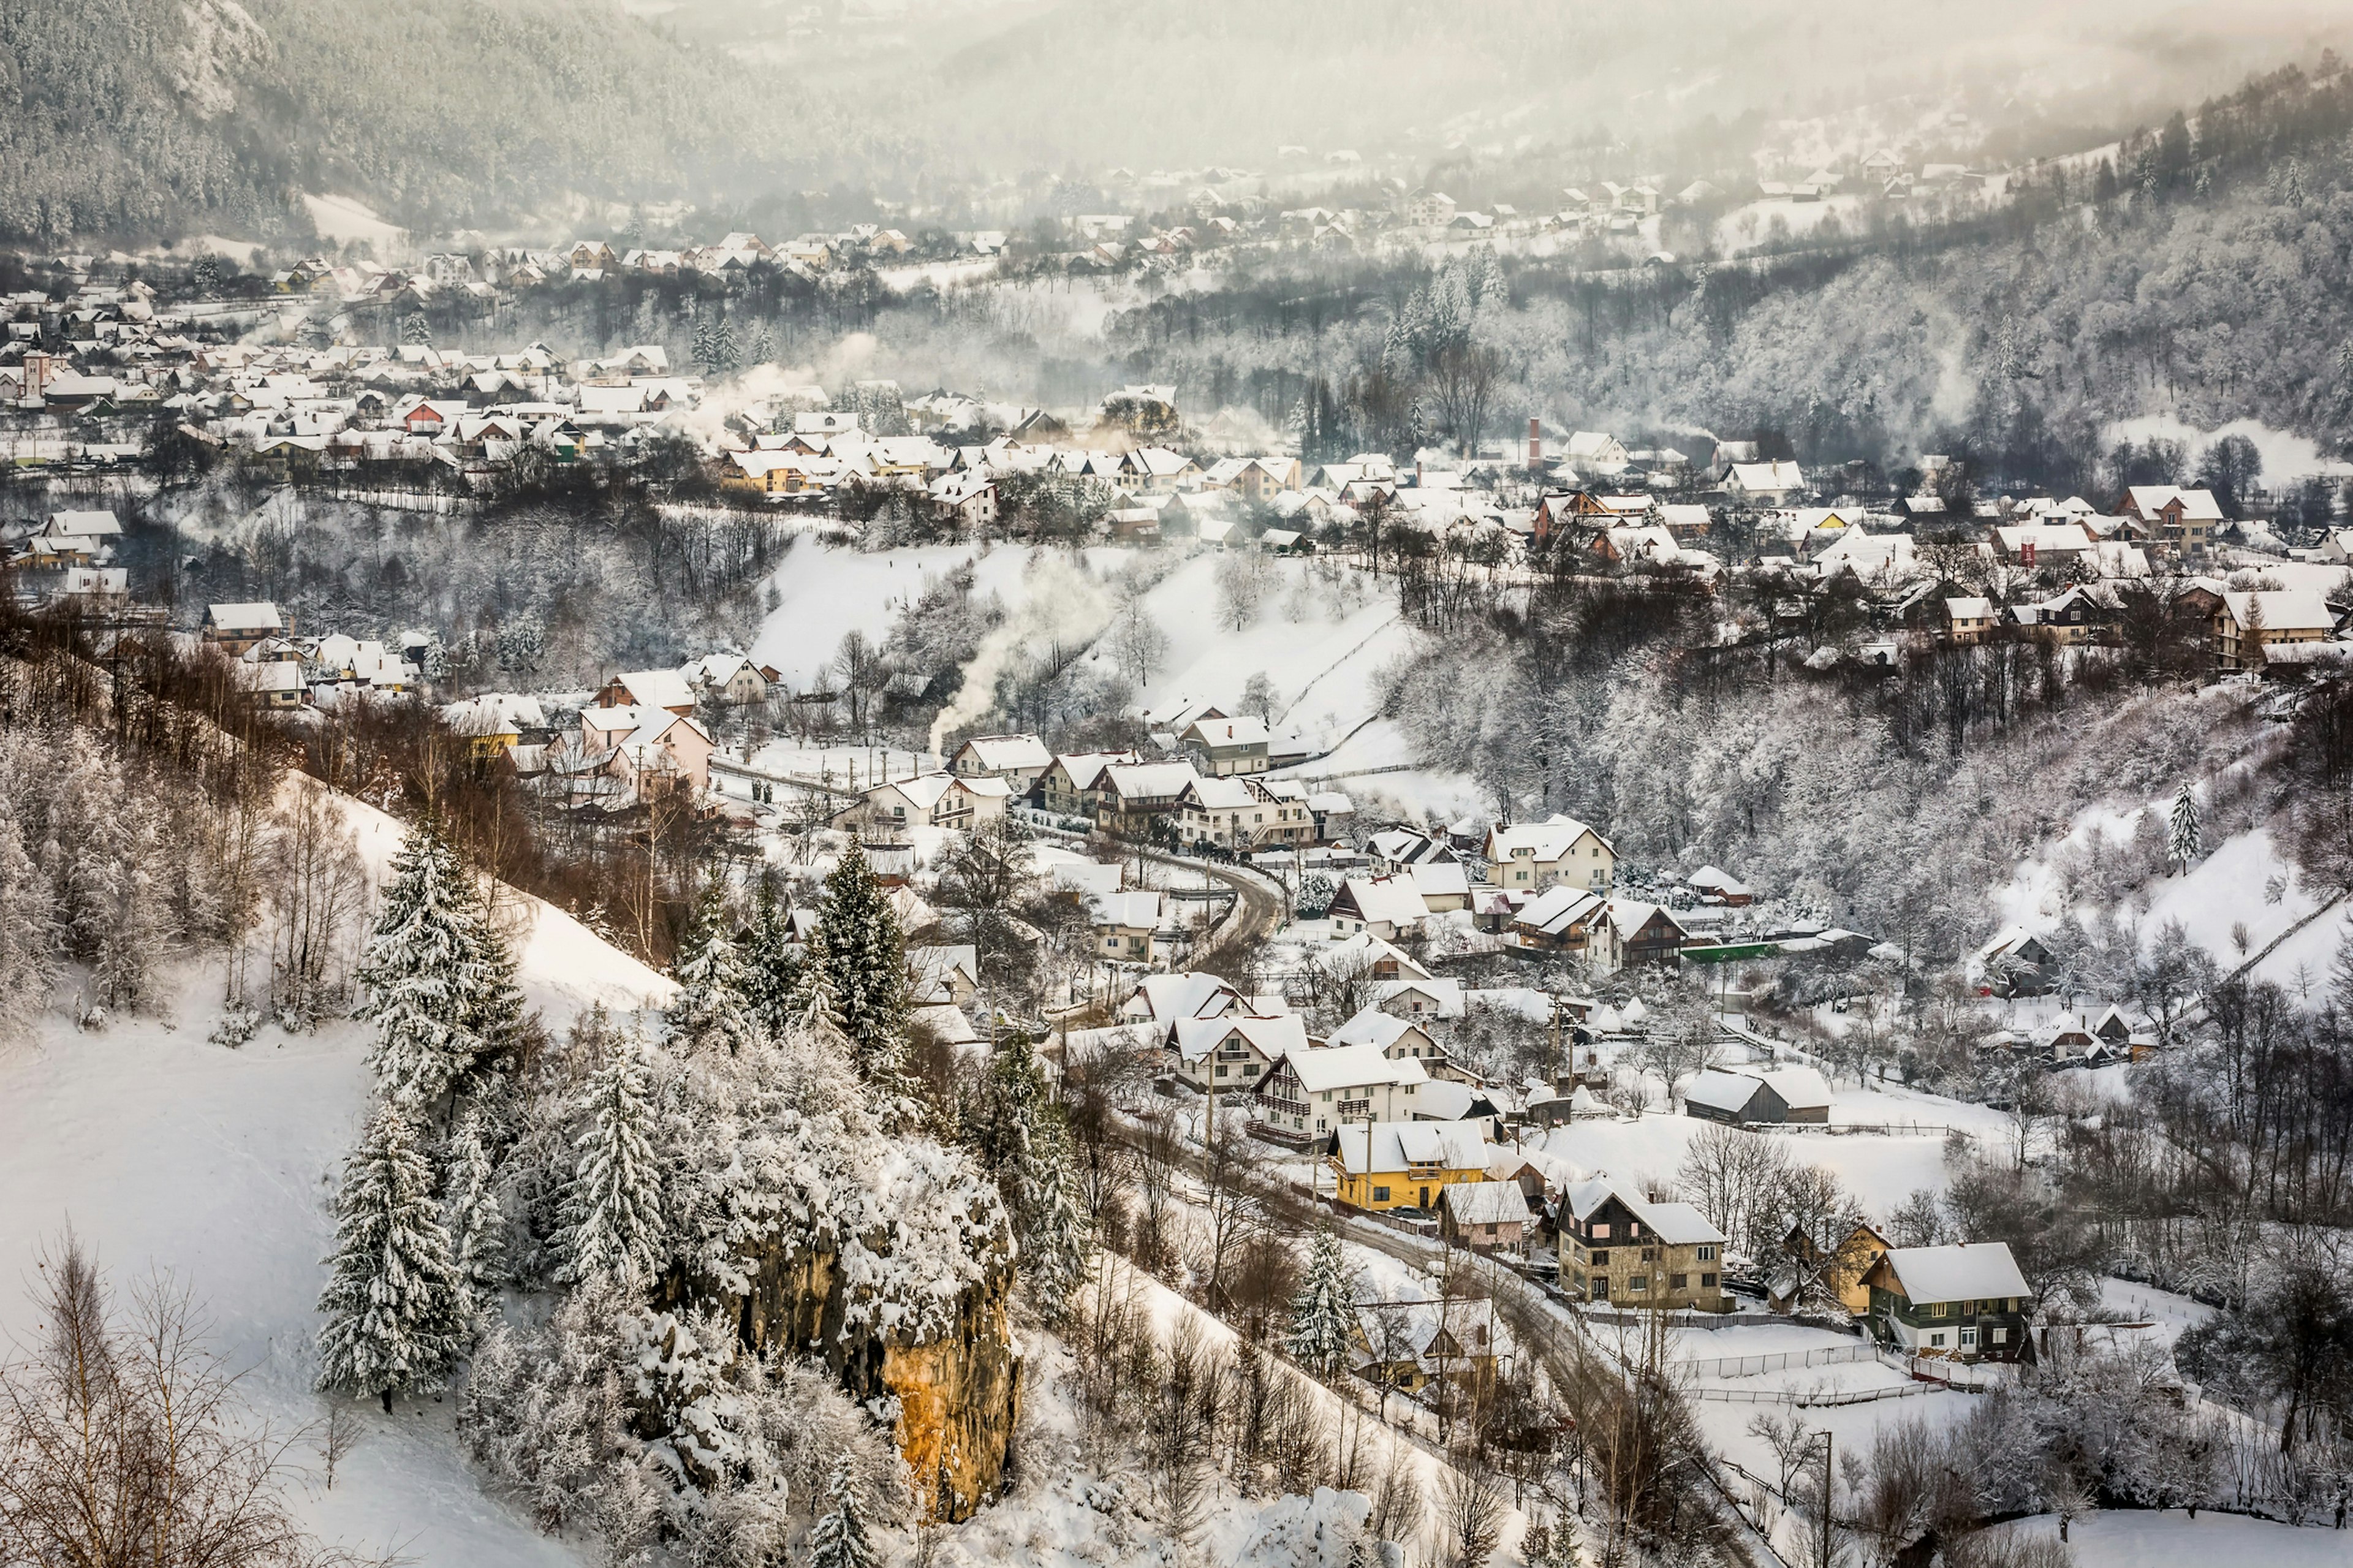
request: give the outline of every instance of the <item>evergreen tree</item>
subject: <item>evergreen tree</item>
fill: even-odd
[[[681,988],[668,1015],[675,1036],[687,1049],[737,1054],[757,1040],[757,1030],[748,995],[749,977],[727,924],[723,886],[715,876],[708,884],[681,952],[675,973]]]
[[[813,1525],[807,1545],[807,1568],[875,1568],[880,1560],[868,1536],[863,1517],[864,1503],[846,1457],[837,1460],[827,1488],[828,1510]]]
[[[2177,870],[2186,873],[2202,853],[2202,827],[2200,810],[2189,783],[2185,780],[2179,788],[2170,810],[2168,857]]]
[[[465,1340],[471,1344],[498,1316],[497,1294],[504,1260],[501,1212],[492,1186],[494,1172],[482,1141],[480,1113],[470,1109],[459,1121],[448,1147],[446,1167],[445,1226],[450,1238],[451,1260],[459,1279],[460,1315]]]
[[[788,907],[776,898],[772,881],[762,879],[750,940],[744,954],[744,993],[755,1022],[771,1037],[780,1036],[793,1020],[795,999],[799,993],[804,960],[794,952]]]
[[[563,1230],[556,1239],[565,1279],[575,1282],[611,1276],[634,1288],[650,1281],[660,1267],[665,1229],[660,1203],[660,1174],[650,1139],[654,1120],[652,1072],[642,1039],[633,1036],[618,1040],[612,1058],[593,1076],[579,1105],[586,1124],[576,1137],[575,1173],[565,1196]]]
[[[861,849],[853,844],[827,880],[818,922],[823,942],[811,960],[823,965],[834,1009],[853,1045],[861,1073],[876,1086],[895,1089],[902,1081],[907,1025],[905,964],[900,923]]]
[[[1327,1221],[1318,1225],[1313,1242],[1308,1267],[1292,1304],[1286,1349],[1298,1363],[1321,1378],[1333,1378],[1345,1367],[1352,1345],[1350,1331],[1354,1310],[1350,1279],[1337,1236]]]
[[[1053,1102],[1029,1035],[1016,1030],[995,1052],[971,1136],[985,1165],[994,1173],[1013,1221],[1022,1270],[1049,1321],[1059,1321],[1082,1279],[1092,1246],[1091,1226],[1077,1189],[1077,1167],[1060,1108]]]
[[[380,1106],[345,1166],[331,1277],[318,1305],[327,1321],[320,1334],[321,1385],[380,1395],[388,1414],[394,1394],[437,1382],[459,1353],[462,1331],[461,1284],[431,1192],[432,1174],[407,1112],[396,1102]]]
[[[16,802],[5,791],[0,791],[0,1039],[26,1026],[47,1000],[52,981],[57,943],[55,899],[48,884],[24,847]]]
[[[393,876],[354,975],[364,999],[355,1016],[376,1023],[379,1037],[372,1058],[379,1086],[388,1097],[413,1108],[437,1104],[482,1052],[483,1043],[473,1028],[493,978],[484,962],[485,934],[478,897],[459,860],[429,819],[413,829],[393,865]]]
[[[402,342],[412,346],[429,346],[432,336],[430,323],[422,310],[412,312],[403,320],[401,327]]]

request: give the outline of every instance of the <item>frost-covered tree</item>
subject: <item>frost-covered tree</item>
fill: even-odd
[[[2189,784],[2185,780],[2178,789],[2170,809],[2168,823],[2168,859],[2177,870],[2186,873],[2202,853],[2202,826],[2200,810]]]
[[[764,879],[759,889],[753,924],[743,953],[744,994],[755,1022],[771,1037],[780,1035],[792,1022],[794,999],[799,989],[804,957],[795,951],[788,908],[776,897],[773,886]]]
[[[661,1174],[651,1141],[655,1121],[653,1074],[643,1038],[633,1035],[617,1039],[613,1058],[593,1075],[578,1106],[584,1125],[575,1140],[575,1170],[565,1197],[563,1230],[556,1243],[565,1279],[576,1282],[610,1277],[633,1286],[648,1283],[659,1269],[666,1230],[661,1207]]]
[[[1092,1241],[1086,1209],[1076,1190],[1075,1160],[1061,1109],[1054,1102],[1029,1035],[1016,1030],[997,1047],[969,1132],[985,1165],[993,1173],[1014,1220],[1021,1268],[1048,1318],[1058,1318],[1082,1278]]]
[[[853,844],[827,879],[819,920],[822,946],[811,960],[822,965],[840,1026],[852,1042],[861,1072],[877,1086],[897,1086],[902,1076],[908,1028],[903,942],[898,917],[860,848]]]
[[[412,829],[398,856],[354,976],[364,997],[355,1016],[376,1024],[378,1037],[372,1058],[379,1087],[390,1098],[415,1108],[438,1104],[485,1048],[474,1025],[492,978],[484,961],[485,930],[478,895],[459,859],[430,819]]]
[[[401,324],[402,342],[413,346],[426,346],[431,344],[432,330],[428,320],[422,310],[413,311],[404,318]]]
[[[846,1459],[835,1468],[827,1488],[828,1511],[818,1520],[809,1535],[807,1560],[809,1568],[875,1568],[880,1559],[869,1539],[864,1521],[865,1504],[850,1466]]]
[[[338,1208],[337,1247],[327,1261],[332,1272],[318,1306],[327,1320],[319,1335],[321,1385],[379,1395],[388,1414],[394,1394],[438,1382],[459,1352],[462,1331],[461,1284],[432,1191],[432,1173],[407,1111],[396,1102],[380,1106],[347,1163]]]
[[[674,1036],[686,1049],[736,1054],[754,1043],[759,1035],[748,994],[749,976],[728,924],[723,888],[714,877],[700,900],[694,921],[681,949],[675,974],[681,987],[668,1015]]]
[[[461,1117],[448,1145],[445,1173],[444,1224],[450,1241],[451,1260],[458,1276],[463,1333],[470,1343],[498,1316],[498,1291],[504,1266],[503,1217],[493,1186],[495,1172],[483,1142],[480,1112],[470,1110]]]
[[[1291,1307],[1286,1348],[1294,1360],[1317,1376],[1328,1380],[1344,1369],[1351,1348],[1350,1330],[1354,1313],[1352,1284],[1337,1237],[1327,1221],[1319,1225],[1314,1237],[1308,1265]]]
[[[17,805],[5,790],[0,790],[0,1038],[25,1027],[47,1000],[53,976],[56,944],[55,900],[22,841]]]

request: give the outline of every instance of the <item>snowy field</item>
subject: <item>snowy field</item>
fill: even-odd
[[[2208,1511],[2192,1521],[2178,1510],[2105,1510],[2075,1520],[2069,1533],[2077,1568],[2343,1568],[2353,1562],[2353,1532],[2322,1528],[2297,1528],[2269,1521]],[[2039,1536],[2056,1537],[2056,1518],[2042,1516],[1993,1528]]]
[[[28,1041],[0,1052],[0,1189],[11,1197],[0,1226],[0,1335],[24,1336],[34,1326],[21,1289],[41,1251],[70,1227],[96,1254],[121,1296],[154,1270],[169,1270],[208,1310],[214,1346],[247,1374],[243,1391],[259,1414],[282,1430],[316,1421],[326,1406],[311,1388],[310,1342],[333,1226],[328,1200],[369,1098],[365,1026],[334,1020],[310,1036],[289,1036],[268,1024],[240,1050],[208,1043],[224,990],[221,964],[208,961],[176,972],[165,1018],[121,1017],[101,1031],[78,1031],[62,1010],[43,1016]],[[404,1400],[389,1418],[361,1401],[362,1443],[340,1468],[332,1492],[314,1486],[296,1497],[300,1513],[327,1539],[430,1564],[571,1564],[575,1557],[482,1489],[453,1439],[450,1403]],[[522,988],[555,1031],[592,1001],[625,1010],[668,995],[671,984],[539,901],[513,894],[501,905],[519,931]],[[399,830],[381,813],[344,801],[373,876],[380,879]]]

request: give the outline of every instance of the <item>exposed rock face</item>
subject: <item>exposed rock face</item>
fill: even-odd
[[[1011,1334],[1008,1306],[1012,1279],[1009,1259],[999,1260],[982,1285],[964,1291],[950,1332],[918,1342],[863,1324],[844,1334],[848,1301],[835,1252],[797,1250],[764,1257],[740,1307],[739,1330],[744,1344],[759,1352],[775,1346],[824,1358],[855,1399],[892,1398],[899,1403],[897,1441],[918,1496],[936,1486],[942,1518],[961,1521],[997,1496],[1020,1398],[1020,1360]]]

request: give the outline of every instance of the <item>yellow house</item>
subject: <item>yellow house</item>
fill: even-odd
[[[1435,1208],[1440,1192],[1450,1184],[1484,1182],[1490,1155],[1482,1121],[1377,1121],[1341,1126],[1334,1135],[1334,1152],[1328,1160],[1337,1178],[1337,1194],[1341,1201],[1361,1209]]]

